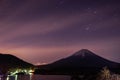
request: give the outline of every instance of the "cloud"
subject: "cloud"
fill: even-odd
[[[120,41],[119,35],[120,25],[119,20],[120,22],[119,15],[119,6],[117,3],[116,5],[111,3],[111,1],[109,2],[104,2],[103,4],[103,1],[97,2],[91,2],[88,4],[89,0],[88,2],[84,1],[72,0],[65,0],[60,6],[58,0],[54,0],[50,1],[51,0],[20,0],[14,1],[16,0],[1,0],[0,5],[0,37],[0,51],[4,53],[9,53],[13,54],[33,63],[37,63],[38,61],[45,62],[51,62],[58,59],[69,55],[78,50],[83,48],[87,48],[96,52],[96,53],[103,54],[114,60],[112,56],[114,55],[113,52],[116,51],[115,57],[119,56],[117,52],[120,52],[118,48],[119,46],[119,39]],[[86,28],[90,28],[88,29],[86,31]],[[50,56],[49,58],[46,56]]]

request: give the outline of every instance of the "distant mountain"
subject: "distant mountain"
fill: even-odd
[[[46,65],[40,66],[40,69],[38,69],[37,68],[36,73],[47,74],[45,73],[51,74],[55,74],[53,73],[60,74],[70,74],[77,73],[75,74],[79,73],[77,74],[82,73],[95,73],[101,70],[102,68],[107,66],[109,69],[115,72],[119,72],[117,71],[120,70],[120,64],[115,62],[110,61],[101,57],[90,51],[86,49],[83,49],[66,58],[62,59],[50,64]]]
[[[6,73],[7,70],[13,68],[28,68],[33,67],[33,65],[20,59],[15,56],[8,54],[0,54],[0,72],[5,73]]]

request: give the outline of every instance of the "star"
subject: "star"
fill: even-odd
[[[65,1],[60,1],[59,3],[61,6],[64,2]]]
[[[56,10],[58,7],[59,6],[56,6]]]
[[[92,8],[89,7],[86,9],[90,10]]]
[[[95,14],[97,14],[97,11],[92,12]]]
[[[64,1],[62,0],[58,2],[58,6],[60,6],[64,4]]]
[[[85,29],[86,31],[90,30],[90,27],[86,27]]]
[[[63,1],[59,1],[56,6],[55,8],[57,9],[63,5],[64,3],[64,1],[62,0]]]

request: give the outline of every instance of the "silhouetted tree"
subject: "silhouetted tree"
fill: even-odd
[[[106,67],[104,67],[102,71],[101,69],[101,71],[98,75],[97,80],[110,80],[111,75],[109,69]]]

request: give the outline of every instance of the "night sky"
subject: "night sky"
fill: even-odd
[[[12,54],[22,59],[34,64],[49,63],[68,56],[81,49],[88,49],[101,56],[108,59],[113,61],[120,62],[120,1],[118,0],[0,0],[0,52],[3,53],[8,54]]]

